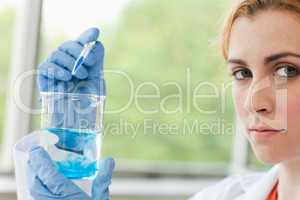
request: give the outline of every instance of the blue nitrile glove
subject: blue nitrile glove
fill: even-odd
[[[99,35],[99,30],[96,28],[90,28],[80,35],[78,39],[74,41],[68,41],[64,43],[48,57],[46,61],[39,65],[37,78],[38,86],[40,92],[45,92],[49,91],[56,92],[81,93],[96,94],[100,96],[105,96],[106,94],[105,82],[103,78],[103,66],[104,48],[101,42],[97,41],[84,63],[79,67],[74,76],[71,73],[75,62],[82,50],[84,45],[92,41],[96,41]]]
[[[109,186],[111,182],[112,174],[114,167],[114,161],[111,157],[101,161],[99,168],[99,173],[93,182],[92,191],[92,196],[91,198],[69,179],[65,178],[62,174],[58,172],[55,166],[47,152],[40,146],[36,146],[30,151],[29,155],[27,179],[28,181],[28,186],[30,193],[34,200],[101,200],[109,200]]]
[[[100,31],[96,28],[90,28],[80,35],[76,41],[67,41],[60,46],[48,57],[46,61],[39,65],[37,79],[38,87],[40,92],[58,92],[86,94],[95,94],[101,96],[106,96],[106,91],[105,82],[103,78],[103,70],[104,48],[101,42],[97,40]],[[57,128],[63,127],[64,128],[73,128],[83,126],[79,123],[83,121],[87,121],[90,123],[85,127],[80,127],[86,129],[94,129],[93,125],[96,119],[96,108],[87,113],[83,112],[79,114],[74,103],[70,102],[73,99],[58,99],[53,100],[53,107],[48,107],[48,112],[52,113],[51,125]],[[74,76],[72,76],[72,71],[76,60],[79,56],[86,43],[97,41],[86,59],[84,63],[79,67]],[[89,107],[90,101],[83,96],[80,100],[83,107]],[[69,121],[73,119],[77,121]]]

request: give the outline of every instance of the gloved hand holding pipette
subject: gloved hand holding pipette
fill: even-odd
[[[103,78],[103,66],[104,48],[101,42],[97,41],[99,34],[99,30],[96,28],[91,28],[80,35],[79,39],[72,41],[68,41],[64,43],[48,57],[48,59],[39,66],[37,79],[39,90],[42,92],[61,92],[80,93],[95,94],[101,96],[106,94],[105,82]]]
[[[38,87],[40,92],[56,92],[94,94],[105,97],[106,93],[105,81],[103,77],[103,66],[104,48],[101,42],[97,40],[99,36],[99,30],[96,28],[90,28],[80,35],[77,40],[65,42],[54,51],[46,60],[46,61],[39,65],[37,79]],[[75,112],[71,104],[64,114],[53,115],[55,122],[57,120],[56,127],[60,127],[65,120],[67,118],[71,119]],[[91,112],[91,115],[84,117],[88,120],[90,120],[94,117]],[[57,99],[57,105],[68,101],[66,101]],[[55,105],[53,109],[57,109],[60,107]]]

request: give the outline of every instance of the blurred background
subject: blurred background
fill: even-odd
[[[195,0],[177,1],[155,0],[88,0],[84,1],[56,0],[47,1],[37,0],[0,0],[0,143],[2,159],[0,169],[0,199],[16,199],[11,151],[13,144],[23,136],[39,128],[39,112],[28,113],[18,110],[13,102],[15,80],[21,73],[32,70],[64,41],[76,39],[81,32],[90,27],[98,27],[100,31],[100,39],[105,47],[104,74],[107,84],[107,94],[104,124],[102,156],[111,156],[116,159],[117,164],[111,189],[113,199],[144,199],[185,199],[203,188],[220,180],[226,176],[251,170],[264,170],[270,167],[259,164],[250,150],[247,142],[243,136],[239,122],[235,118],[231,94],[231,80],[217,45],[218,36],[223,19],[231,2],[223,0]],[[40,108],[35,77],[29,77],[21,87],[19,94],[27,107],[35,109]]]

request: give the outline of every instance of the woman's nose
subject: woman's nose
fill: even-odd
[[[247,96],[245,101],[244,106],[248,112],[253,113],[271,113],[273,109],[275,100],[274,97],[275,89],[270,78],[267,77],[262,79],[255,81],[252,82],[248,90]]]

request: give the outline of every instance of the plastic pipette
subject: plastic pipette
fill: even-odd
[[[84,47],[79,56],[75,62],[72,72],[72,74],[73,76],[81,65],[82,65],[89,54],[96,42],[94,41],[89,43],[88,43],[84,45]]]

